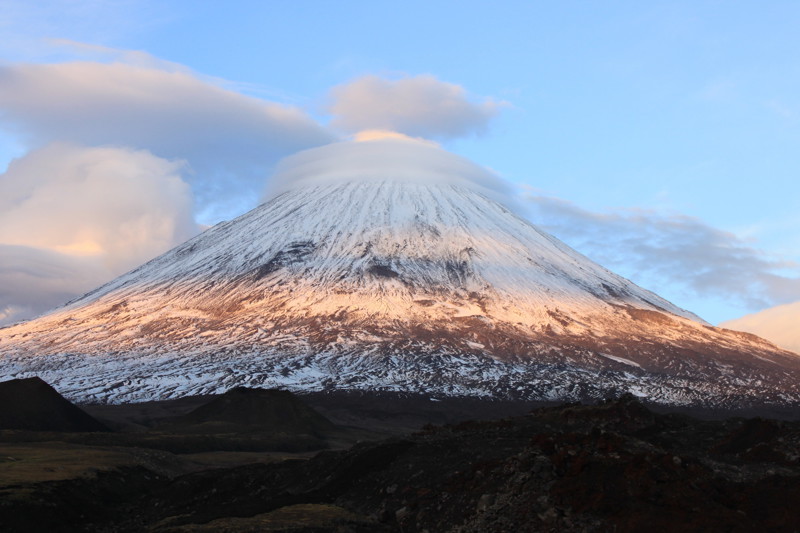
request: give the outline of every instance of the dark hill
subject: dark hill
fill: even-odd
[[[165,423],[173,429],[189,432],[215,433],[232,432],[264,432],[290,434],[310,434],[315,435],[331,430],[335,427],[329,420],[307,405],[291,392],[273,389],[259,389],[243,387],[237,387],[217,397],[209,402],[182,416],[174,418]]]
[[[8,429],[40,431],[87,432],[108,431],[107,427],[64,398],[53,387],[37,377],[22,379],[16,379],[0,382],[0,429]]]

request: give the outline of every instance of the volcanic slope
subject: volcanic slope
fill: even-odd
[[[453,183],[424,183],[386,179],[311,183],[290,189],[235,220],[221,224],[110,283],[36,320],[0,329],[0,370],[12,378],[38,374],[75,399],[98,401],[141,400],[225,391],[234,386],[392,390],[550,399],[597,397],[625,389],[661,403],[729,405],[752,402],[780,403],[797,401],[800,358],[754,336],[711,327],[690,313],[594,263],[468,185]]]

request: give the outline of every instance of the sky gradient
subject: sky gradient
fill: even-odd
[[[714,323],[800,299],[800,61],[800,4],[793,2],[556,2],[310,2],[250,2],[50,1],[24,2],[0,0],[0,255],[0,324],[57,304],[138,264],[208,225],[240,214],[259,203],[275,165],[284,157],[367,130],[391,130],[430,140],[487,168],[511,185],[517,211],[598,262]]]

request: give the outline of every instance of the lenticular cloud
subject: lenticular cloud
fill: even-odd
[[[430,74],[391,80],[368,74],[331,90],[331,103],[328,110],[333,116],[332,126],[350,133],[367,129],[391,130],[412,136],[437,139],[450,139],[484,133],[487,129],[489,122],[505,104],[488,98],[478,102],[470,99],[465,89],[458,85],[441,81]]]
[[[509,203],[509,187],[499,178],[486,169],[464,158],[443,149],[432,143],[395,135],[371,136],[361,137],[371,140],[339,142],[303,151],[288,157],[279,163],[276,172],[268,184],[266,199],[282,192],[301,186],[336,182],[389,180],[422,183],[455,184],[468,186],[504,203]]]

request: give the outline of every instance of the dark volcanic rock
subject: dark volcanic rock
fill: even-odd
[[[631,396],[595,405],[574,404],[537,409],[526,416],[429,428],[408,437],[359,444],[346,451],[324,451],[307,460],[295,460],[194,472],[171,480],[159,479],[139,491],[140,497],[117,503],[104,515],[115,517],[102,523],[77,523],[73,529],[93,531],[182,531],[403,532],[472,533],[562,531],[570,532],[709,531],[800,531],[800,511],[794,503],[800,498],[800,422],[738,419],[704,421],[681,415],[652,413]]]
[[[16,379],[0,382],[0,429],[10,429],[40,431],[88,432],[109,431],[104,425],[64,398],[53,388],[38,377],[23,379]]]
[[[682,416],[653,414],[630,396],[595,406],[573,405],[541,409],[526,416],[491,422],[466,422],[453,426],[433,427],[407,438],[362,444],[344,452],[323,452],[308,461],[246,467],[188,475],[162,488],[125,514],[134,518],[124,526],[132,531],[150,524],[169,525],[169,531],[191,531],[195,524],[213,523],[228,516],[255,517],[289,506],[312,504],[334,505],[362,517],[372,517],[386,531],[461,533],[559,531],[710,531],[797,530],[800,526],[800,513],[789,503],[800,497],[800,461],[787,452],[800,446],[800,428],[797,423],[782,422],[780,435],[760,421],[701,421]],[[766,447],[759,456],[741,456],[754,445]],[[771,462],[773,455],[783,458],[780,463]],[[762,434],[768,440],[754,444]],[[334,526],[320,531],[339,531]],[[740,446],[744,434],[748,442]]]
[[[317,435],[333,429],[334,425],[292,393],[284,390],[237,387],[184,415],[167,421],[164,425],[186,432],[199,433],[222,432],[243,432],[252,431],[276,433]]]

